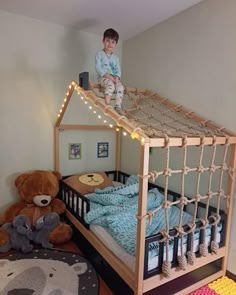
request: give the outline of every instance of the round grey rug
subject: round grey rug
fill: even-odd
[[[0,258],[0,295],[97,295],[99,290],[99,284],[96,272],[91,265],[85,258],[73,253],[59,250],[39,249],[34,249],[31,253],[25,254],[17,252],[4,257]]]

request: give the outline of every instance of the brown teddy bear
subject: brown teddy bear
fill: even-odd
[[[22,200],[10,206],[2,215],[2,223],[12,222],[15,216],[20,214],[28,217],[31,223],[33,230],[38,219],[43,216],[49,213],[54,212],[59,215],[65,212],[65,204],[60,200],[56,198],[59,188],[59,180],[61,176],[60,172],[54,171],[35,170],[30,172],[21,174],[15,179],[15,184]],[[67,224],[61,223],[49,234],[49,242],[56,244],[62,243],[70,240],[72,233],[72,228]],[[9,237],[2,227],[0,229],[0,246],[3,246],[9,242]]]

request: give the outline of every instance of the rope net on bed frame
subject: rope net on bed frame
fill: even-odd
[[[209,120],[201,119],[193,112],[190,112],[180,105],[175,104],[167,99],[160,96],[156,93],[146,90],[141,90],[126,87],[122,104],[124,108],[125,115],[129,120],[129,121],[136,129],[140,128],[148,137],[153,138],[167,136],[175,137],[196,136],[225,136],[230,135],[230,132],[223,127],[218,126],[214,124]],[[97,84],[90,84],[91,88],[98,97],[103,98],[103,89]]]
[[[183,139],[183,145],[182,168],[178,170],[170,169],[170,147],[168,144],[168,137],[166,137],[166,146],[165,144],[166,154],[165,169],[161,171],[152,171],[147,174],[149,175],[138,175],[142,178],[148,178],[154,182],[159,176],[164,176],[164,202],[158,207],[152,211],[148,211],[145,217],[151,221],[155,213],[164,207],[165,213],[165,222],[166,228],[161,232],[163,237],[161,242],[165,242],[166,252],[166,261],[163,262],[162,269],[163,273],[168,277],[170,275],[171,263],[169,259],[169,229],[168,209],[172,206],[179,206],[180,212],[178,225],[175,228],[177,233],[175,237],[179,237],[181,242],[180,247],[181,253],[178,257],[178,262],[181,269],[185,270],[188,262],[192,266],[196,259],[193,247],[194,237],[194,231],[196,226],[198,207],[198,203],[204,200],[206,204],[206,209],[203,218],[197,219],[201,221],[201,225],[200,229],[203,230],[203,240],[199,248],[200,255],[204,257],[208,255],[208,246],[206,242],[206,234],[205,230],[209,223],[209,220],[212,220],[211,225],[214,229],[213,239],[210,246],[211,252],[217,254],[219,247],[217,240],[217,225],[219,225],[221,219],[220,212],[220,205],[222,199],[226,201],[229,208],[230,196],[223,190],[223,179],[226,174],[233,181],[233,169],[227,165],[227,156],[229,149],[229,142],[226,143],[223,148],[223,156],[220,164],[215,164],[217,146],[214,139],[210,158],[210,162],[209,166],[203,166],[203,156],[205,147],[204,142],[205,137],[201,137],[201,141],[199,159],[198,163],[196,167],[187,167],[187,151],[186,138]],[[181,174],[180,189],[180,197],[178,200],[171,202],[168,198],[168,186],[169,178],[174,174]],[[192,198],[187,198],[185,195],[186,175],[192,172],[196,174],[196,188]],[[183,228],[182,220],[184,207],[189,204],[194,204],[194,211],[192,220],[188,224],[189,229],[186,233]],[[208,182],[205,194],[200,194],[200,181],[203,173],[208,173]],[[187,260],[184,252],[183,239],[186,234],[191,234],[191,247],[187,254]],[[216,198],[216,212],[209,216],[209,209],[211,198]],[[214,173],[218,173],[218,181],[217,190],[213,191],[213,185],[212,185]]]
[[[227,205],[229,208],[230,196],[223,190],[223,179],[226,174],[233,182],[234,174],[234,169],[227,164],[227,155],[229,150],[231,133],[227,130],[214,124],[209,120],[201,119],[192,112],[188,111],[180,105],[176,105],[167,99],[161,97],[157,94],[146,90],[140,91],[133,89],[126,88],[123,103],[125,115],[136,130],[138,129],[151,138],[163,137],[165,142],[164,147],[166,151],[165,168],[160,171],[152,171],[145,175],[139,175],[140,178],[147,178],[155,182],[160,176],[164,176],[164,201],[160,206],[153,210],[147,212],[146,216],[137,216],[138,219],[146,218],[151,222],[155,213],[164,208],[165,212],[165,222],[166,228],[161,231],[163,238],[160,242],[165,242],[166,252],[166,259],[162,265],[162,271],[165,276],[169,278],[171,271],[171,263],[169,255],[169,242],[170,238],[169,233],[170,228],[169,226],[168,209],[172,206],[179,206],[180,212],[178,225],[175,227],[177,234],[175,236],[180,238],[180,255],[178,255],[179,268],[185,270],[188,263],[192,266],[195,262],[196,258],[194,251],[194,231],[196,226],[198,207],[198,203],[202,201],[206,202],[206,208],[204,216],[200,219],[201,223],[200,229],[203,230],[203,240],[199,247],[200,256],[208,256],[208,246],[206,242],[206,228],[212,219],[211,225],[214,229],[214,234],[210,246],[211,252],[217,254],[219,247],[217,240],[217,226],[220,222],[221,218],[220,213],[220,205],[222,199],[227,201]],[[182,138],[182,143],[181,147],[183,152],[181,169],[175,170],[171,169],[170,164],[170,150],[169,139],[172,137],[178,137]],[[200,146],[199,159],[196,167],[187,167],[187,138],[192,136],[200,137]],[[180,189],[180,198],[172,203],[168,198],[168,188],[169,178],[174,174],[181,174]],[[196,173],[196,188],[192,198],[187,198],[185,194],[186,176],[190,173]],[[183,228],[182,219],[185,205],[192,203],[194,207],[194,211],[192,221],[188,223],[189,230],[186,232]],[[225,141],[223,148],[223,156],[220,164],[215,164],[217,146],[216,137],[224,137]],[[207,166],[203,164],[203,157],[207,138],[212,137],[210,164]],[[206,193],[200,194],[200,180],[204,173],[208,173],[208,183]],[[184,235],[191,234],[191,245],[186,257],[184,253]],[[90,86],[98,97],[103,97],[103,89],[96,84]],[[216,198],[216,212],[209,216],[209,209],[211,198]],[[217,189],[213,192],[213,177],[214,173],[218,173],[218,182]]]

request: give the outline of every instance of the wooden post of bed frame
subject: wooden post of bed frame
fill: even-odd
[[[118,172],[120,169],[120,161],[121,145],[121,132],[119,127],[116,131],[116,168],[117,174]],[[117,177],[119,175],[116,175],[116,176]],[[118,130],[119,128],[119,132]]]
[[[232,221],[232,217],[233,201],[235,192],[234,191],[235,179],[236,159],[236,146],[235,144],[230,146],[231,151],[230,154],[230,167],[232,167],[233,171],[233,176],[232,180],[229,176],[228,183],[227,192],[227,196],[230,196],[230,204],[228,209],[227,207],[227,218],[226,231],[225,244],[226,250],[226,254],[223,258],[222,267],[223,272],[224,270],[224,274],[225,276],[227,265],[228,249],[229,245],[230,231],[230,226]]]
[[[54,169],[57,171],[59,171],[59,129],[58,127],[54,127]]]
[[[141,178],[140,176],[139,183],[139,196],[137,222],[137,232],[136,251],[136,255],[135,278],[135,287],[134,294],[139,295],[143,294],[143,280],[144,260],[145,246],[146,216],[145,218],[147,207],[147,202],[148,182],[148,178]],[[140,159],[139,176],[148,175],[149,163],[149,143],[145,143],[140,145]]]

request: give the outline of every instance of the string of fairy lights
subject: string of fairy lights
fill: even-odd
[[[78,85],[75,81],[72,81],[69,86],[63,101],[63,103],[58,114],[58,119],[60,118],[62,114],[63,114],[68,102],[70,93],[71,93],[71,90],[74,89],[80,97],[83,102],[84,100],[84,104],[88,106],[89,111],[92,111],[95,116],[105,124],[106,124],[111,128],[115,128],[116,132],[120,132],[120,129],[122,128],[117,127],[113,127],[115,126],[107,121],[106,117],[105,117],[98,112],[97,111],[94,106],[93,106],[89,103],[89,99],[84,92]],[[136,131],[135,128],[131,133],[130,135],[132,139],[140,139],[140,137]],[[127,131],[123,131],[122,134],[123,136],[127,136],[128,134],[128,132]],[[142,136],[141,141],[143,144],[145,141],[145,140]]]

